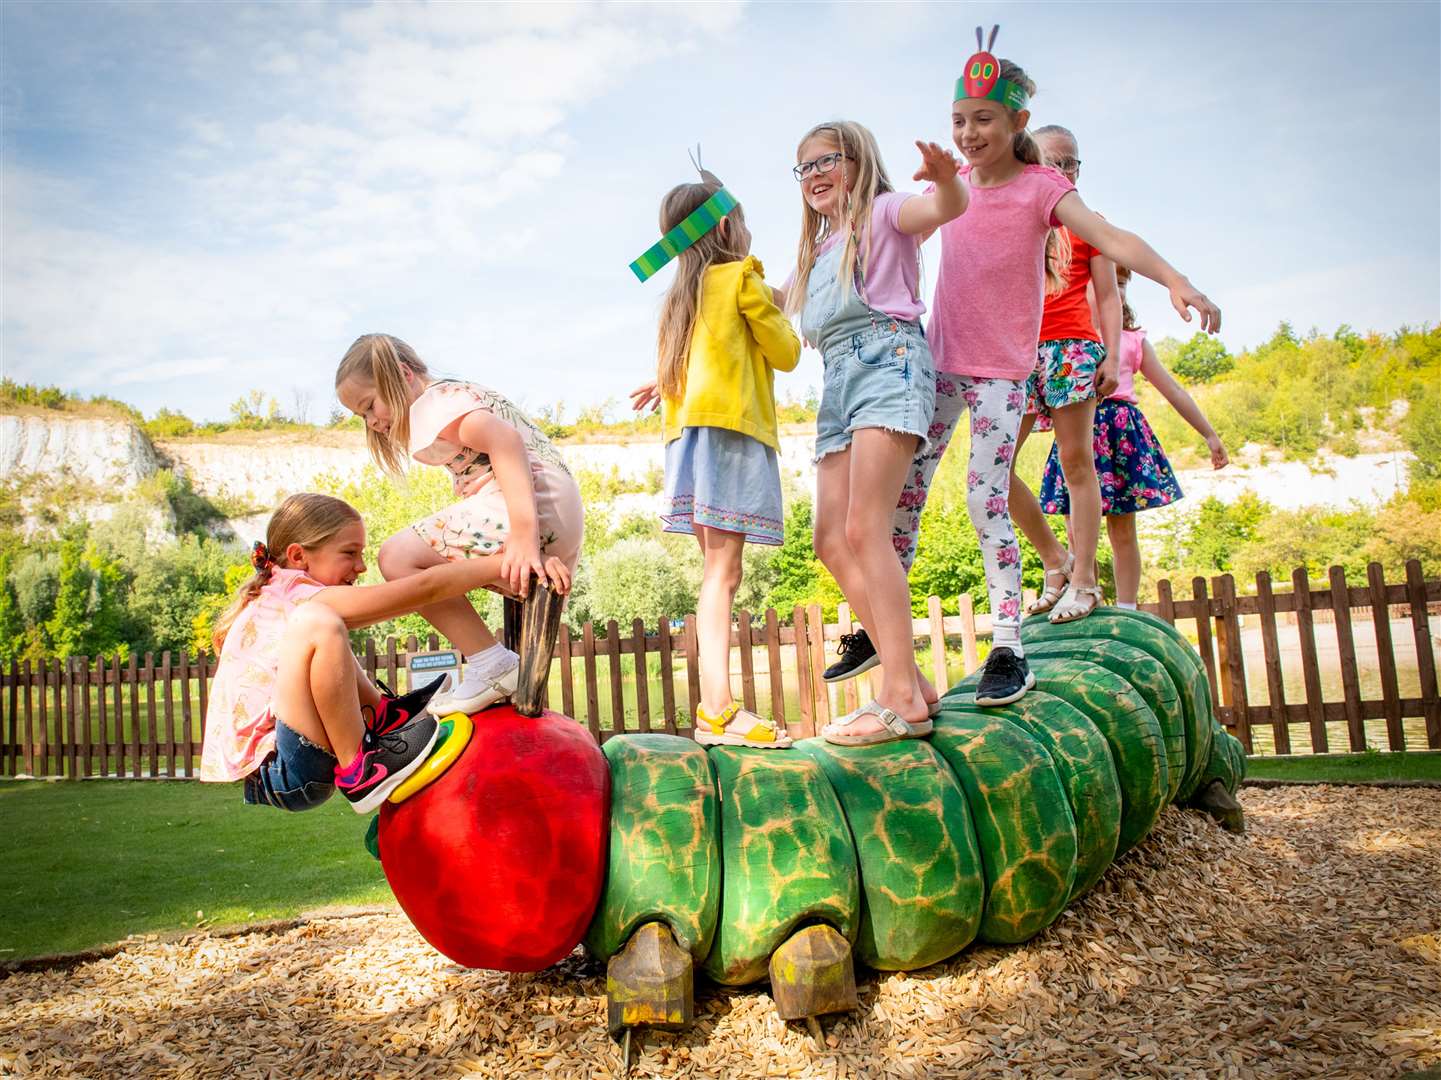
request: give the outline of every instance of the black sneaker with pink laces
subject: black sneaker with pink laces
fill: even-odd
[[[349,801],[356,812],[363,814],[375,809],[427,759],[439,735],[438,723],[427,713],[423,713],[402,726],[394,727],[383,735],[367,729],[357,760],[343,774],[337,766],[336,786]]]
[[[425,686],[414,689],[402,696],[395,696],[385,683],[377,680],[376,684],[382,692],[381,702],[373,709],[367,706],[361,708],[367,730],[377,735],[384,735],[403,727],[415,718],[425,713],[428,704],[445,682],[445,676],[441,675]]]

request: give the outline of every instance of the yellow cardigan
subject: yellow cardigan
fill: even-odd
[[[750,255],[744,260],[713,265],[705,271],[700,307],[691,341],[683,399],[665,398],[661,407],[665,443],[678,438],[685,427],[713,426],[741,432],[779,451],[778,429],[773,389],[774,371],[791,371],[798,365],[801,343],[790,322],[774,303],[759,260]]]

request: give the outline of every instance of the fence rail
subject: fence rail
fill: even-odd
[[[1190,598],[1179,598],[1169,580],[1158,583],[1158,601],[1143,606],[1186,632],[1201,654],[1220,721],[1252,752],[1290,753],[1347,750],[1441,748],[1441,714],[1432,608],[1441,609],[1441,579],[1426,580],[1413,560],[1403,582],[1386,583],[1379,564],[1369,566],[1365,586],[1348,583],[1340,567],[1331,568],[1325,586],[1313,588],[1304,569],[1293,571],[1290,592],[1276,592],[1268,573],[1257,575],[1255,594],[1239,595],[1232,575],[1192,579]],[[214,656],[160,655],[16,662],[0,674],[0,776],[192,777],[196,775]],[[665,621],[652,633],[637,619],[629,627],[585,625],[577,636],[562,628],[548,687],[548,699],[602,740],[624,731],[662,731],[687,735],[700,697],[694,615],[676,632]],[[830,645],[854,628],[844,604],[833,624],[814,606],[795,608],[785,622],[773,608],[758,616],[741,610],[732,633],[732,665],[745,707],[770,715],[797,737],[811,735],[836,713],[860,704],[859,679],[831,687],[821,680]],[[980,663],[980,640],[991,635],[990,615],[974,612],[970,596],[962,595],[955,615],[942,615],[942,599],[929,597],[926,617],[913,620],[913,633],[929,676],[943,690]],[[405,642],[367,640],[358,656],[367,673],[401,689],[408,656],[422,646],[413,636]],[[1332,623],[1333,635],[1317,631],[1317,623]],[[1357,622],[1371,622],[1369,640]]]

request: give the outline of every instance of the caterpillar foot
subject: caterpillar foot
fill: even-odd
[[[1205,811],[1226,831],[1239,834],[1245,831],[1244,810],[1238,800],[1227,789],[1221,779],[1215,779],[1195,795],[1191,801],[1194,806]]]
[[[851,947],[844,937],[828,924],[815,924],[799,930],[776,949],[770,959],[769,968],[772,996],[782,1020],[808,1019],[824,1014],[854,1010],[858,1006]]]
[[[692,956],[678,944],[668,925],[653,921],[642,924],[632,935],[623,948],[610,959],[607,972],[608,1029],[613,1038],[629,1034],[631,1028],[641,1025],[673,1030],[690,1027],[694,1016]]]

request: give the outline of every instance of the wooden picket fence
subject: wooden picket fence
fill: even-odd
[[[1403,582],[1387,583],[1378,564],[1371,564],[1365,585],[1350,585],[1339,567],[1332,567],[1326,587],[1313,588],[1303,568],[1293,572],[1291,592],[1276,592],[1268,574],[1258,574],[1255,594],[1239,595],[1232,575],[1193,579],[1190,599],[1178,598],[1171,581],[1159,582],[1157,603],[1142,606],[1181,628],[1200,650],[1220,719],[1251,752],[1278,753],[1441,748],[1441,711],[1431,609],[1441,609],[1441,580],[1426,580],[1413,560]],[[0,775],[55,777],[192,777],[196,775],[214,656],[177,655],[51,659],[0,670]],[[548,688],[550,704],[585,725],[599,742],[623,731],[660,731],[689,736],[699,695],[694,615],[675,633],[665,621],[649,632],[639,619],[623,631],[613,620],[600,630],[588,623],[576,637],[563,627]],[[782,721],[795,738],[813,734],[833,716],[860,704],[861,679],[829,687],[820,678],[841,636],[853,628],[844,604],[837,622],[826,623],[815,605],[795,608],[784,623],[774,608],[757,617],[740,611],[732,635],[732,671],[738,671],[742,704]],[[974,612],[970,596],[959,597],[959,615],[942,615],[942,599],[932,596],[926,617],[913,620],[913,634],[934,683],[943,690],[980,664],[980,641],[991,636],[991,616]],[[366,643],[358,657],[368,673],[404,690],[407,657],[423,645],[414,638]],[[1332,651],[1316,623],[1333,621],[1340,700],[1328,700],[1323,680]],[[1248,683],[1245,634],[1259,629],[1264,686]],[[1373,623],[1374,671],[1366,647],[1358,649],[1355,611]],[[1295,637],[1299,663],[1284,663],[1283,638]],[[1361,676],[1379,684],[1379,697],[1363,697]],[[1393,619],[1408,624],[1415,654],[1403,634],[1393,633]],[[1301,684],[1299,693],[1288,692],[1286,675]]]

